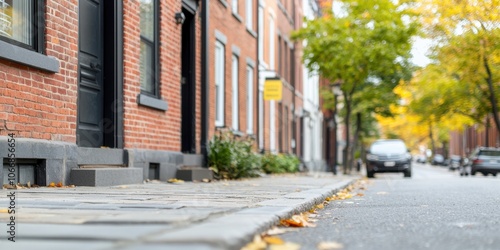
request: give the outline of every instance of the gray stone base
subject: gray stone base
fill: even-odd
[[[184,167],[186,168],[181,168],[177,170],[176,174],[176,178],[179,179],[186,181],[200,181],[204,179],[212,180],[213,179],[213,175],[212,170],[206,169],[208,168],[194,167]]]
[[[111,186],[115,185],[136,184],[142,183],[143,181],[142,169],[136,168],[93,168],[95,169],[88,168],[83,169],[71,169],[71,184],[78,186]]]

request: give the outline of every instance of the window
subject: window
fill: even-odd
[[[44,1],[22,0],[0,0],[0,39],[9,43],[32,50],[43,53],[44,24],[43,13],[43,7]]]
[[[264,52],[264,28],[264,8],[261,6],[259,6],[258,12],[259,10],[258,25],[258,33],[259,31],[258,41],[259,53],[258,55],[259,61],[263,61],[265,59],[263,58]]]
[[[252,67],[251,66],[247,66],[247,134],[253,134],[253,76],[254,72]]]
[[[238,81],[238,76],[239,78],[238,69],[238,57],[235,55],[233,55],[232,60],[232,127],[235,131],[239,131],[239,100]]]
[[[232,0],[232,12],[236,14],[238,14],[238,0]]]
[[[159,98],[159,90],[157,72],[158,63],[157,54],[158,39],[157,36],[157,2],[154,0],[140,0],[140,74],[141,92]]]
[[[253,30],[253,1],[251,0],[246,0],[246,25],[249,30]]]
[[[275,68],[275,49],[274,24],[274,20],[272,16],[270,16],[269,21],[269,66],[271,70],[274,70]]]
[[[224,58],[225,52],[225,47],[220,41],[216,41],[215,52],[215,83],[216,91],[215,89],[216,99],[216,114],[215,125],[220,127],[224,126],[224,101],[225,95],[224,97],[225,85],[224,81],[225,71],[225,66],[224,68],[225,62]]]

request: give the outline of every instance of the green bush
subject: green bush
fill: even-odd
[[[262,170],[266,173],[289,173],[298,172],[299,168],[300,161],[297,156],[288,154],[276,154],[268,153],[262,157]]]
[[[215,135],[209,143],[208,158],[208,165],[214,172],[215,178],[220,179],[235,179],[258,176],[261,170],[261,156],[253,151],[253,141],[249,140],[238,140],[234,139],[233,134],[229,132],[223,133],[222,131],[219,136]]]

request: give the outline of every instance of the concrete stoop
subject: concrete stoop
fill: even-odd
[[[72,169],[70,175],[71,184],[78,186],[95,186],[93,187],[104,186],[123,185],[128,184],[138,184],[143,182],[143,169],[139,168],[117,167],[109,167],[101,165],[94,166],[94,167],[86,165],[79,168]]]
[[[176,178],[186,181],[196,181],[209,180],[213,180],[213,174],[212,170],[206,169],[208,168],[203,167],[203,155],[193,154],[183,154],[183,165],[177,167],[176,174]]]

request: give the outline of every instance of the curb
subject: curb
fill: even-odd
[[[323,201],[328,197],[358,180],[358,178],[354,178],[349,180],[345,180],[338,183],[326,186],[316,189],[311,189],[295,193],[291,193],[286,195],[282,198],[264,201],[256,204],[256,207],[248,208],[241,210],[237,212],[209,220],[196,225],[189,226],[185,228],[174,231],[161,233],[155,236],[151,236],[145,239],[135,247],[129,245],[130,249],[138,249],[146,246],[151,247],[166,244],[168,246],[163,245],[162,249],[208,249],[214,250],[227,249],[240,249],[253,239],[254,235],[258,234],[279,223],[281,219],[288,218],[295,214],[306,211],[315,205]]]

